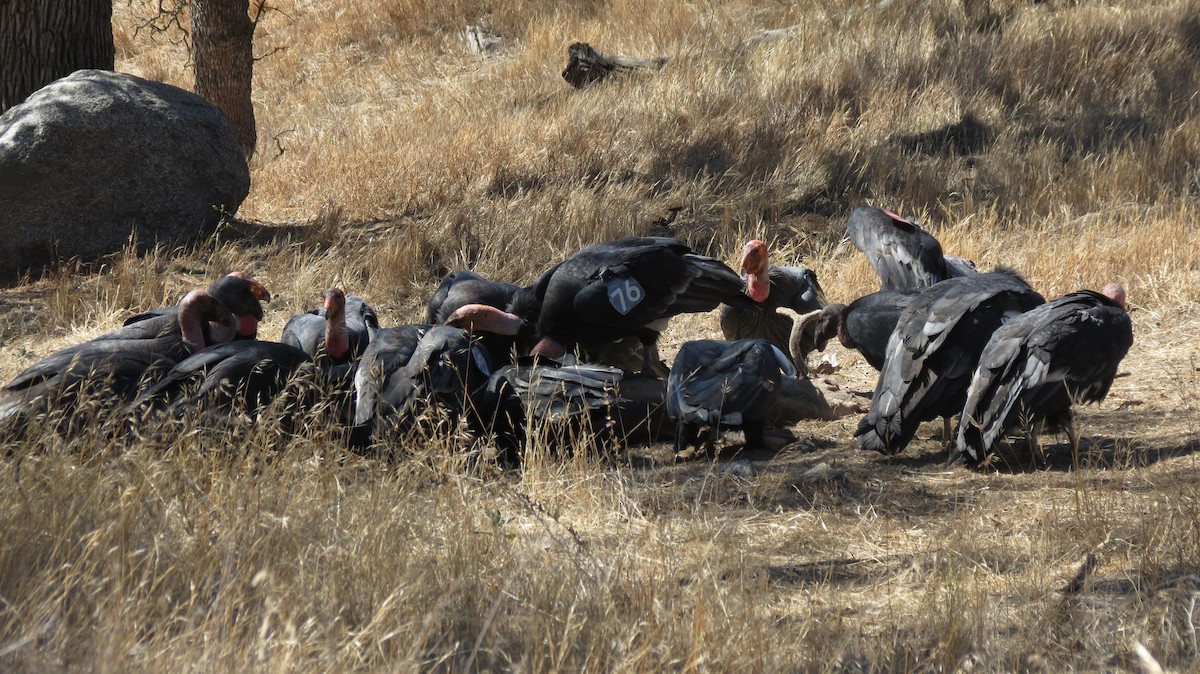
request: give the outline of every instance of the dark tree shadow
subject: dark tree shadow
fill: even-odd
[[[1118,148],[1134,141],[1144,142],[1163,133],[1164,127],[1162,122],[1142,115],[1118,113],[1104,110],[1098,110],[1078,117],[1057,119],[1028,130],[1021,135],[1022,144],[1027,145],[1048,140],[1061,147],[1063,152],[1062,159],[1067,162],[1078,156],[1100,153]]]
[[[1044,459],[1038,458],[1025,439],[1011,439],[983,464],[979,469],[1004,474],[1019,474],[1043,471],[1071,472],[1078,470],[1098,470],[1103,471],[1128,470],[1147,467],[1168,459],[1190,455],[1200,451],[1200,445],[1195,438],[1181,442],[1150,446],[1143,440],[1127,437],[1110,437],[1102,436],[1080,437],[1078,456],[1065,438],[1060,440],[1047,435],[1038,440]]]
[[[765,568],[769,580],[774,583],[800,586],[815,585],[855,585],[878,581],[897,575],[913,565],[915,559],[910,554],[899,554],[870,559],[846,558],[822,560],[782,565],[770,565]]]
[[[995,132],[972,115],[967,113],[959,122],[947,124],[937,129],[920,133],[902,136],[898,140],[899,147],[907,153],[920,154],[931,156],[940,155],[968,156],[982,153],[995,138]]]

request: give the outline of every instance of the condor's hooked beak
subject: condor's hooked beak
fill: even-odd
[[[229,273],[226,277],[232,277],[240,280],[244,282],[249,291],[257,300],[269,302],[272,297],[265,285],[255,280],[247,273],[243,271],[234,271]]]
[[[270,302],[271,296],[267,288],[262,284],[256,281],[252,281],[250,287],[251,292],[258,300],[266,302]]]

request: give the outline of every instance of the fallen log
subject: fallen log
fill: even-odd
[[[568,47],[568,63],[561,76],[575,88],[580,89],[606,78],[611,74],[655,70],[661,69],[668,61],[668,57],[639,58],[607,54],[596,49],[585,43],[577,42]]]

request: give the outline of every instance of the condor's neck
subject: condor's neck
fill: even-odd
[[[206,337],[205,324],[200,317],[200,310],[197,305],[201,300],[192,292],[180,303],[177,315],[182,341],[194,352],[205,348],[208,344]]]
[[[325,349],[330,358],[339,362],[344,361],[348,356],[350,348],[349,335],[345,319],[345,312],[343,311],[328,312],[326,317],[325,338]]]
[[[751,298],[760,303],[766,301],[770,294],[771,286],[768,267],[764,267],[761,271],[748,273],[746,282],[747,286],[746,292]]]

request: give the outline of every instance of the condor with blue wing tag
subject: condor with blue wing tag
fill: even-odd
[[[605,282],[606,291],[610,304],[617,312],[623,316],[627,315],[642,302],[646,295],[642,286],[635,278],[629,277],[612,279]]]

